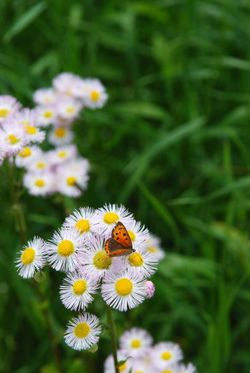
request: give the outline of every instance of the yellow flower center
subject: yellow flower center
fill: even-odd
[[[117,280],[115,286],[115,288],[117,292],[120,296],[125,296],[130,295],[133,289],[133,284],[130,279],[124,278],[120,278],[122,279]]]
[[[10,111],[9,109],[4,108],[0,108],[0,118],[6,118],[8,115]]]
[[[37,133],[37,128],[33,126],[29,125],[25,125],[25,128],[24,126],[26,133],[27,133],[31,135],[33,135]]]
[[[134,232],[130,230],[128,230],[128,233],[132,242],[133,241],[136,239],[136,236]]]
[[[118,368],[119,370],[119,372],[124,372],[127,368],[127,366],[126,361],[125,363],[119,364]]]
[[[59,151],[58,153],[58,157],[63,158],[65,157],[67,153],[65,152],[67,151]]]
[[[22,253],[21,256],[21,260],[22,264],[26,265],[30,264],[34,261],[35,255],[35,250],[31,247],[26,248]]]
[[[111,264],[111,259],[104,250],[100,250],[95,254],[93,259],[93,263],[96,268],[101,270],[104,269],[108,269]]]
[[[66,181],[69,186],[74,186],[75,185],[77,180],[76,177],[72,176],[68,177],[67,177]]]
[[[44,187],[45,185],[45,181],[42,179],[36,179],[35,182],[35,186],[40,187]]]
[[[75,112],[75,108],[73,106],[69,106],[66,108],[66,112],[70,114],[73,114]]]
[[[65,137],[66,131],[66,129],[62,127],[57,127],[59,128],[56,128],[54,132],[57,137],[61,138]]]
[[[147,250],[148,252],[153,254],[157,252],[158,250],[156,247],[152,246],[150,248],[149,246]]]
[[[168,351],[166,351],[161,354],[161,358],[164,360],[170,360],[172,357],[172,353]]]
[[[8,140],[11,145],[14,145],[20,142],[20,139],[15,136],[14,134],[10,134],[9,136],[8,134]]]
[[[19,152],[19,156],[23,158],[29,157],[32,153],[30,148],[29,147],[25,147]]]
[[[91,330],[90,326],[86,323],[82,322],[82,323],[77,324],[75,328],[74,329],[74,333],[77,338],[83,338],[87,337]]]
[[[105,223],[110,224],[112,224],[118,221],[119,219],[118,213],[117,215],[115,212],[108,212],[106,213],[105,214],[103,218]]]
[[[133,339],[131,342],[131,347],[135,349],[142,347],[141,346],[141,341],[138,339]]]
[[[93,90],[90,94],[91,100],[95,102],[99,100],[101,96],[101,95],[99,91],[94,90],[94,92]]]
[[[46,165],[46,163],[42,161],[36,163],[36,168],[40,169],[44,169]]]
[[[130,254],[128,258],[129,262],[131,266],[139,267],[143,265],[144,262],[143,259],[142,255],[138,252],[133,252],[135,253]]]
[[[164,370],[160,373],[173,373],[173,371],[168,369],[169,370]]]
[[[48,119],[52,118],[53,114],[53,112],[51,111],[45,111],[43,114],[43,116],[47,119]]]
[[[87,284],[86,280],[82,279],[78,279],[80,280],[76,280],[73,285],[73,290],[76,295],[81,295],[85,292],[87,288]]]
[[[59,255],[66,257],[70,256],[74,251],[75,250],[74,245],[72,241],[68,240],[65,239],[60,242],[57,247],[57,251]]]
[[[88,220],[86,219],[81,219],[76,222],[75,227],[81,234],[85,232],[88,232],[90,229],[90,225]]]

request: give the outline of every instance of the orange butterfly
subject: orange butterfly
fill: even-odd
[[[105,245],[105,250],[109,257],[114,257],[119,256],[128,255],[135,251],[132,246],[132,242],[128,232],[124,225],[120,222],[118,222],[115,226],[112,231],[112,237],[106,240]]]

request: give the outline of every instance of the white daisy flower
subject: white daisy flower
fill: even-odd
[[[120,373],[130,373],[131,371],[132,363],[131,359],[127,357],[125,353],[122,351],[118,350],[117,352],[118,364],[118,369]],[[109,355],[106,359],[104,363],[104,373],[116,373],[115,368],[114,360],[112,355]]]
[[[48,127],[48,126],[56,121],[56,111],[55,106],[51,105],[46,105],[48,106],[39,106],[35,109],[37,125],[41,127]]]
[[[57,173],[57,189],[61,194],[66,195],[72,197],[79,197],[82,193],[83,190],[87,188],[88,177],[87,173],[82,172],[78,172],[78,167],[75,167],[75,161],[71,161],[66,164],[59,167],[58,166]]]
[[[0,132],[1,146],[3,150],[7,155],[7,156],[11,156],[17,154],[27,142],[27,139],[23,129],[15,120],[11,120],[11,117],[3,122],[2,123],[2,129],[0,129]]]
[[[147,278],[151,276],[156,270],[158,262],[154,256],[149,253],[145,252],[142,248],[136,248],[135,247],[136,251],[126,256],[127,267],[132,271],[130,272],[137,274],[141,276],[141,278]]]
[[[152,234],[151,233],[147,241],[146,239],[145,246],[145,251],[149,253],[153,256],[154,256],[156,260],[160,261],[164,258],[165,254],[165,253],[161,247],[160,239]]]
[[[41,143],[45,138],[45,133],[38,128],[36,124],[36,114],[34,110],[29,110],[31,109],[24,108],[15,115],[15,118],[16,122],[22,126],[26,135],[27,139],[27,141]]]
[[[35,273],[43,268],[46,262],[46,257],[45,242],[38,237],[34,237],[33,240],[29,241],[25,247],[21,251],[18,255],[16,262],[18,272],[21,277],[26,278],[30,278],[34,277]]]
[[[42,88],[37,90],[36,90],[33,95],[33,101],[38,105],[45,106],[49,105],[53,105],[56,101],[57,99],[57,95],[55,91],[51,88]]]
[[[121,311],[126,311],[130,309],[134,308],[144,301],[146,294],[144,283],[139,276],[127,270],[127,272],[120,274],[107,273],[103,279],[103,283],[101,289],[102,296],[106,303],[112,307]]]
[[[144,246],[147,241],[148,241],[149,237],[149,233],[147,229],[134,219],[130,219],[126,224],[126,228],[128,232],[132,242],[133,246],[136,247]]]
[[[67,327],[64,337],[66,344],[72,348],[76,350],[86,350],[99,341],[99,337],[101,332],[101,328],[99,323],[99,319],[96,316],[89,313],[86,313],[74,318],[70,321]]]
[[[144,357],[144,358],[137,359],[133,359],[131,362],[132,368],[132,373],[153,373],[154,371],[154,367],[153,369],[152,365],[148,359]]]
[[[42,153],[41,149],[37,146],[25,146],[27,147],[23,147],[16,156],[15,161],[16,166],[19,167],[23,167],[28,168],[30,164],[42,154]]]
[[[196,369],[194,365],[191,363],[190,363],[186,365],[183,364],[179,365],[178,370],[179,368],[178,373],[196,373]]]
[[[63,98],[65,99],[61,99],[57,104],[56,108],[58,116],[66,120],[70,120],[72,121],[76,119],[79,113],[82,108],[82,104],[78,101],[75,100],[71,98]]]
[[[111,266],[112,260],[107,254],[104,248],[105,241],[102,237],[93,235],[88,239],[87,237],[84,242],[84,246],[82,252],[78,256],[79,270],[80,270],[91,275],[93,278],[100,279],[108,272]]]
[[[50,172],[38,173],[28,172],[24,175],[23,182],[24,186],[26,187],[31,195],[40,196],[44,196],[50,194],[55,191],[54,190],[54,183],[53,176]]]
[[[100,208],[96,210],[95,222],[94,223],[94,228],[98,233],[105,234],[110,237],[112,230],[118,221],[121,221],[125,226],[125,227],[129,224],[133,217],[132,216],[125,207],[121,205],[119,206],[117,205],[107,204],[102,208]]]
[[[75,231],[71,230],[61,229],[53,235],[52,240],[47,244],[48,261],[52,268],[58,271],[69,271],[71,272],[77,270],[78,262],[77,255],[81,249],[83,241],[81,236]]]
[[[69,145],[65,146],[59,147],[57,149],[49,151],[48,154],[52,163],[56,164],[60,164],[64,163],[69,160],[76,158],[77,154],[77,149],[75,145]]]
[[[71,215],[67,217],[63,225],[63,227],[67,229],[71,229],[75,230],[86,237],[87,237],[92,234],[93,230],[92,232],[93,219],[95,212],[96,211],[88,207],[84,208],[80,208],[79,210],[75,210]]]
[[[73,132],[69,129],[65,127],[54,127],[50,132],[48,138],[49,141],[52,145],[56,146],[60,146],[67,145],[72,142],[73,138]]]
[[[152,359],[152,361],[156,369],[162,370],[167,369],[169,365],[178,363],[183,357],[183,355],[179,345],[176,344],[171,342],[160,342],[153,347],[151,355]]]
[[[32,158],[31,162],[29,164],[29,171],[35,173],[42,173],[46,172],[50,170],[53,164],[51,160],[49,152],[43,152],[40,148],[40,152],[37,152],[37,156]]]
[[[9,117],[16,113],[20,108],[21,105],[20,104],[14,97],[7,95],[0,95],[0,123],[1,123]]]
[[[84,83],[85,83],[85,87],[83,84],[82,87],[83,94],[82,98],[85,106],[92,109],[101,108],[104,106],[108,98],[108,96],[105,88],[101,82],[97,79],[86,79]]]
[[[151,346],[152,346],[153,340],[150,334],[145,331],[144,329],[137,328],[133,328],[129,330],[128,330],[121,335],[119,342],[120,340],[120,349],[124,351],[127,356],[130,356],[134,358],[139,358],[147,355]]]
[[[74,273],[68,275],[60,288],[60,298],[65,307],[71,310],[77,311],[82,309],[86,309],[87,305],[92,302],[94,298],[92,295],[96,293],[98,287],[98,283],[94,280],[87,274],[82,274]]]
[[[56,76],[53,80],[53,86],[56,90],[58,92],[61,94],[67,95],[68,96],[72,96],[74,91],[74,88],[78,82],[79,77],[76,75],[68,72],[64,72]]]

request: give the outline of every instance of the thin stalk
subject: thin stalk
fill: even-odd
[[[119,373],[118,359],[117,356],[117,340],[115,323],[114,322],[111,308],[108,305],[107,307],[107,316],[108,322],[110,329],[110,333],[112,345],[112,353],[114,361],[115,371],[115,373]]]
[[[24,212],[22,204],[20,202],[20,186],[18,182],[15,178],[15,166],[9,162],[7,165],[8,169],[8,173],[10,188],[10,192],[12,208],[16,229],[18,231],[21,244],[24,245],[26,241],[27,237],[27,226]],[[51,320],[45,298],[42,290],[40,284],[36,283],[34,287],[38,297],[44,306],[42,308],[42,312],[48,335],[50,340],[55,362],[57,369],[57,371],[61,373],[62,371],[59,352],[58,348],[53,331]]]

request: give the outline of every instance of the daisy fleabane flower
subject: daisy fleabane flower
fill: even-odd
[[[132,214],[123,206],[122,205],[118,206],[119,205],[106,204],[103,208],[97,209],[94,224],[94,229],[95,229],[97,233],[109,235],[111,234],[112,230],[118,221],[120,221],[126,226],[133,218],[132,219]]]
[[[50,131],[48,139],[51,144],[55,146],[62,146],[67,145],[71,143],[73,139],[73,134],[71,130],[69,128],[61,126],[59,126],[54,128]]]
[[[152,354],[152,360],[154,365],[156,369],[162,369],[162,370],[166,369],[169,365],[178,363],[183,357],[183,355],[179,345],[172,342],[161,342],[157,344],[153,347]]]
[[[60,288],[60,298],[65,307],[71,310],[83,310],[94,300],[93,296],[96,292],[98,288],[98,282],[89,275],[87,273],[83,274],[75,273],[70,274],[66,278]]]
[[[134,253],[129,254],[126,258],[127,266],[131,271],[132,272],[139,275],[144,278],[146,278],[152,275],[156,270],[158,262],[152,255],[146,252],[141,248],[134,248],[136,249]]]
[[[54,192],[53,175],[51,172],[47,171],[45,172],[37,172],[35,173],[31,172],[27,172],[24,176],[23,183],[24,185],[28,190],[31,195],[40,196],[46,196]]]
[[[86,237],[90,236],[93,232],[93,221],[95,213],[95,210],[91,208],[87,207],[85,208],[80,208],[79,210],[75,210],[71,215],[67,217],[63,225],[65,228],[69,229],[73,229],[75,230]]]
[[[69,272],[75,271],[78,264],[77,255],[81,249],[82,245],[82,239],[80,235],[76,232],[72,230],[62,229],[53,235],[51,241],[47,243],[47,248],[48,262],[55,270],[60,271],[71,271]]]
[[[145,227],[141,225],[141,223],[133,219],[129,219],[126,223],[126,228],[127,230],[133,245],[133,246],[138,247],[144,247],[146,243],[150,236],[149,237],[149,232]]]
[[[34,159],[38,159],[38,158],[42,153],[41,149],[37,146],[33,145],[34,146],[26,146],[21,149],[16,156],[15,161],[16,166],[19,167],[23,167],[28,168]]]
[[[160,239],[154,235],[150,233],[149,238],[146,240],[145,245],[145,250],[146,252],[151,254],[156,260],[160,261],[165,257],[165,253],[161,247]]]
[[[141,278],[141,277],[133,273],[132,274],[129,270],[125,272],[120,274],[108,273],[104,277],[101,289],[102,296],[105,302],[111,307],[119,310],[120,311],[126,311],[130,309],[134,308],[144,301],[146,294],[144,283]]]
[[[78,159],[72,160],[64,165],[60,165],[57,170],[57,190],[62,194],[66,195],[70,197],[79,197],[84,189],[86,189],[88,180],[88,168],[89,170],[88,162],[84,163],[84,167],[79,170],[78,163]]]
[[[108,273],[112,263],[112,259],[109,257],[104,248],[105,241],[102,237],[93,235],[88,238],[88,237],[84,240],[83,247],[82,251],[78,255],[78,270],[88,273],[95,278],[99,279],[103,278],[106,273]]]
[[[118,364],[118,368],[119,372],[126,373],[130,373],[131,371],[132,366],[131,364],[131,360],[122,350],[118,350],[117,352]],[[109,355],[106,359],[104,363],[104,373],[116,373],[114,362],[114,359],[112,355]]]
[[[0,123],[1,123],[7,119],[9,117],[10,117],[18,111],[21,106],[19,102],[13,97],[8,95],[0,95]]]
[[[34,237],[33,240],[29,241],[25,247],[20,251],[16,260],[17,269],[20,276],[24,278],[30,278],[34,277],[35,273],[43,268],[46,262],[46,254],[45,243],[42,239],[38,237]]]
[[[178,373],[195,373],[197,372],[195,366],[191,363],[189,363],[186,365],[183,364],[179,365],[178,369],[179,367]]]
[[[76,350],[86,350],[90,348],[98,342],[101,331],[99,320],[96,316],[89,313],[85,313],[81,315],[72,319],[69,323],[66,330],[64,337],[66,344],[72,348]]]
[[[11,118],[8,118],[1,124],[2,128],[0,128],[0,138],[1,146],[4,151],[7,155],[7,156],[11,156],[17,154],[27,142],[27,138],[24,131],[22,127],[19,123],[17,123],[15,119],[11,120]]]
[[[57,95],[55,91],[51,88],[43,88],[36,90],[33,95],[33,99],[36,104],[43,106],[51,105],[55,103],[57,98]]]
[[[149,333],[147,333],[144,329],[138,328],[133,328],[129,330],[128,329],[125,333],[124,332],[120,338],[120,348],[125,352],[127,356],[130,356],[134,358],[139,358],[145,356],[149,352],[151,345],[152,347],[153,340]]]
[[[83,85],[76,86],[76,90],[78,88],[77,94],[79,98],[83,100],[85,106],[91,109],[93,109],[102,108],[105,104],[108,98],[108,96],[105,88],[101,82],[97,79],[85,79],[82,84]]]
[[[72,73],[68,72],[63,72],[56,76],[53,80],[53,86],[57,93],[68,96],[73,96],[73,94],[75,87],[78,83],[78,81],[79,77],[76,75]]]

